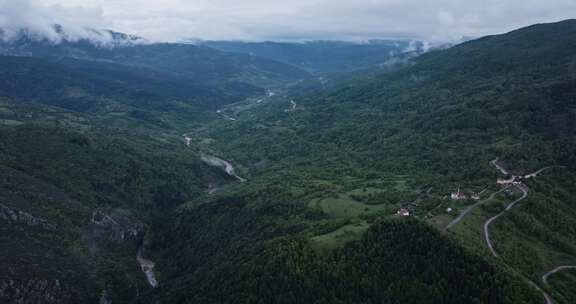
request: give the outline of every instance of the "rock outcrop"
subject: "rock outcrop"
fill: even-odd
[[[20,224],[30,226],[38,227],[47,230],[56,230],[56,226],[50,223],[46,220],[23,211],[18,209],[9,207],[3,204],[0,204],[0,219],[11,222],[15,224]]]
[[[144,248],[144,226],[142,222],[132,219],[127,216],[115,214],[108,214],[97,210],[92,213],[91,222],[94,235],[99,241],[103,241],[125,246],[137,246],[137,254],[136,259],[150,286],[155,289],[159,285],[154,272],[155,263],[150,260],[146,259],[143,254]]]
[[[112,243],[123,244],[133,242],[137,245],[142,241],[144,230],[144,225],[139,221],[131,219],[125,216],[122,216],[106,214],[100,211],[94,211],[92,214],[91,221],[99,238],[103,238]]]

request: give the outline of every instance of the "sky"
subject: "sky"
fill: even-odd
[[[53,35],[49,29],[51,24],[62,24],[71,35],[83,36],[85,27],[106,28],[141,36],[152,41],[179,41],[187,39],[260,41],[265,40],[287,41],[318,40],[344,40],[365,41],[371,39],[415,39],[440,42],[458,40],[464,37],[477,37],[505,32],[536,23],[553,22],[576,17],[576,0],[0,0],[0,28],[27,28],[48,36]]]

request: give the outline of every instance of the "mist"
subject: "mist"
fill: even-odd
[[[15,38],[24,31],[30,38],[37,39],[44,39],[57,43],[63,40],[72,41],[76,41],[82,39],[88,39],[94,42],[106,44],[112,41],[112,37],[110,32],[95,30],[105,28],[110,25],[104,20],[101,7],[71,6],[64,6],[56,4],[49,5],[33,0],[0,0],[0,27],[2,31],[1,39],[6,40],[10,40]]]
[[[62,38],[51,29],[53,24],[62,24],[71,40],[95,34],[86,28],[107,28],[144,37],[156,41],[180,41],[194,39],[214,40],[279,41],[334,40],[363,41],[374,39],[399,39],[444,42],[458,41],[465,37],[477,37],[485,35],[502,33],[535,23],[554,22],[576,16],[576,0],[492,0],[472,1],[450,0],[294,0],[290,1],[260,0],[162,0],[0,0],[0,27],[13,33],[17,28],[26,28],[55,41]]]

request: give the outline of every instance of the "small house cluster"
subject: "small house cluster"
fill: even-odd
[[[497,184],[504,185],[516,185],[521,183],[520,179],[523,177],[518,176],[510,175],[512,176],[507,176],[503,178],[498,178],[497,180]]]
[[[451,199],[454,200],[466,200],[467,198],[466,194],[458,189],[458,191],[456,192],[451,193]]]
[[[465,200],[469,199],[478,200],[480,199],[480,193],[475,193],[467,194],[461,191],[459,187],[458,190],[456,192],[452,192],[451,195],[451,199],[454,200]]]

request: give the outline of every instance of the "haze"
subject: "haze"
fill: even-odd
[[[505,32],[520,27],[536,23],[558,21],[576,16],[576,0],[493,0],[473,1],[451,0],[293,0],[289,1],[261,0],[60,0],[0,0],[0,25],[4,28],[26,27],[49,35],[49,24],[61,23],[70,31],[80,35],[84,27],[108,28],[141,36],[154,41],[179,41],[188,39],[235,40],[279,40],[286,41],[319,40],[353,40],[358,41],[380,38],[419,39],[433,41],[447,41]]]

